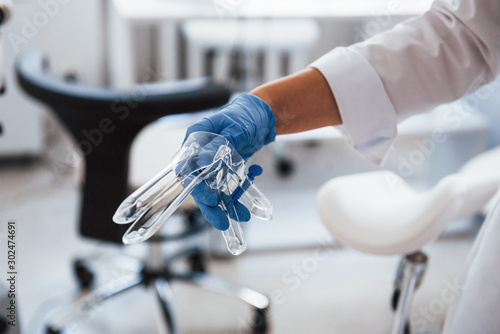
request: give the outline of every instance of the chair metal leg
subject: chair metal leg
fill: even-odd
[[[67,309],[68,310],[50,323],[47,327],[46,333],[61,333],[66,324],[67,324],[74,318],[80,317],[90,313],[100,304],[109,298],[132,288],[142,283],[142,277],[139,273],[134,273],[123,276],[108,283],[94,290],[91,290],[80,297]]]
[[[405,256],[398,270],[395,285],[395,291],[400,293],[393,306],[396,306],[394,322],[392,327],[391,334],[401,334],[405,333],[405,328],[408,322],[408,316],[414,293],[421,280],[426,269],[428,258],[423,252],[417,252]]]
[[[198,286],[202,288],[231,297],[237,298],[250,305],[255,309],[252,331],[253,334],[264,334],[268,332],[269,326],[267,319],[267,312],[270,304],[268,298],[264,295],[254,290],[236,285],[222,278],[211,275],[201,272],[194,272],[184,275],[175,275],[175,278],[184,282]]]
[[[190,284],[228,296],[237,298],[257,309],[267,309],[269,306],[269,301],[266,296],[254,290],[236,285],[223,278],[199,272],[194,272],[184,275],[174,275],[175,278]]]
[[[171,288],[167,280],[162,277],[158,277],[160,278],[156,278],[153,284],[156,294],[159,300],[163,315],[168,329],[170,334],[179,334],[180,332],[172,309],[173,301]]]
[[[255,309],[255,312],[253,318],[252,334],[264,334],[268,333],[269,329],[269,324],[267,318],[267,314],[268,308],[264,309]]]
[[[161,261],[161,254],[158,245],[152,245],[150,255],[141,272],[132,272],[95,289],[84,289],[79,296],[65,311],[50,322],[45,329],[46,334],[62,334],[72,320],[81,320],[81,318],[91,314],[95,311],[96,307],[109,298],[126,291],[140,284],[148,285],[153,288],[159,301],[165,322],[165,327],[170,334],[177,334],[181,333],[172,308],[173,303],[172,293],[169,283],[170,279],[178,279],[190,284],[228,296],[237,298],[253,307],[255,311],[251,330],[251,334],[266,334],[269,329],[267,318],[267,313],[270,303],[266,296],[249,288],[241,287],[231,283],[225,279],[209,275],[203,272],[193,272],[186,274],[175,274],[167,269],[171,261]],[[199,251],[181,253],[180,257],[193,255],[200,256]]]

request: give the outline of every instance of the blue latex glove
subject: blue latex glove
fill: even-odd
[[[193,132],[202,131],[216,133],[223,136],[229,141],[242,157],[246,160],[265,145],[274,141],[276,136],[276,121],[275,116],[269,105],[263,100],[256,96],[249,94],[245,94],[238,97],[231,103],[223,108],[218,112],[197,122],[188,128],[185,139]],[[202,183],[195,188],[191,194],[206,220],[216,228],[220,230],[226,230],[229,226],[229,222],[224,212],[217,206],[218,202],[217,194],[204,183]],[[239,221],[248,221],[251,217],[250,213],[247,208],[238,202],[235,206]],[[217,144],[213,146],[214,151],[209,154],[213,156],[218,148]]]

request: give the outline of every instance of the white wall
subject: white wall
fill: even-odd
[[[3,133],[0,137],[0,158],[11,157],[22,155],[39,155],[43,153],[45,133],[44,122],[45,113],[40,105],[29,99],[17,86],[14,74],[14,62],[17,56],[23,52],[34,49],[41,49],[47,54],[52,68],[59,74],[75,73],[82,82],[95,83],[103,83],[103,66],[101,8],[101,0],[39,0],[33,1],[19,0],[14,2],[11,20],[5,26],[2,32],[4,39],[3,52],[4,60],[3,64],[7,88],[6,94],[0,97],[0,122],[3,128]]]
[[[6,49],[10,49],[15,53],[21,50],[37,48],[41,49],[47,53],[52,67],[59,73],[74,72],[85,81],[95,83],[102,83],[102,40],[103,32],[101,14],[102,0],[19,0],[14,2],[14,12],[17,25],[10,27],[11,37],[9,42],[9,34],[7,33]],[[15,40],[14,34],[20,38]]]

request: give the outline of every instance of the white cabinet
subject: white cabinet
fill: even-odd
[[[103,84],[103,53],[102,40],[103,30],[101,4],[101,0],[46,0],[40,1],[14,0],[11,19],[2,29],[3,41],[3,69],[7,87],[6,93],[0,97],[0,123],[3,130],[0,136],[0,158],[30,155],[40,155],[44,146],[44,113],[43,106],[29,97],[21,91],[15,78],[14,63],[16,56],[25,51],[36,49],[42,50],[48,57],[51,70],[57,75],[74,74],[81,83],[94,84]]]
[[[22,28],[29,13],[32,12],[33,5],[25,3],[15,3],[11,18],[1,30],[3,42],[2,55],[3,79],[6,86],[6,90],[4,94],[0,96],[0,125],[2,130],[0,134],[0,158],[30,155],[37,155],[41,152],[43,145],[43,121],[41,108],[32,101],[28,100],[18,86],[15,79],[14,66],[15,56],[24,49],[26,45],[31,43],[24,43],[27,39],[20,34]]]

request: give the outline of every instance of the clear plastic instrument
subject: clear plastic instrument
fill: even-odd
[[[266,220],[272,219],[272,205],[253,183],[254,178],[262,173],[262,167],[255,165],[249,167],[247,175],[245,161],[225,138],[217,134],[205,132],[196,132],[191,134],[167,166],[123,201],[113,216],[113,220],[119,224],[132,224],[123,237],[123,243],[128,244],[135,244],[150,238],[174,212],[199,184],[203,182],[217,194],[219,208],[226,213],[229,223],[229,228],[222,233],[228,249],[233,255],[239,255],[246,249],[246,245],[235,206],[237,202],[243,204],[250,212],[255,217]]]

